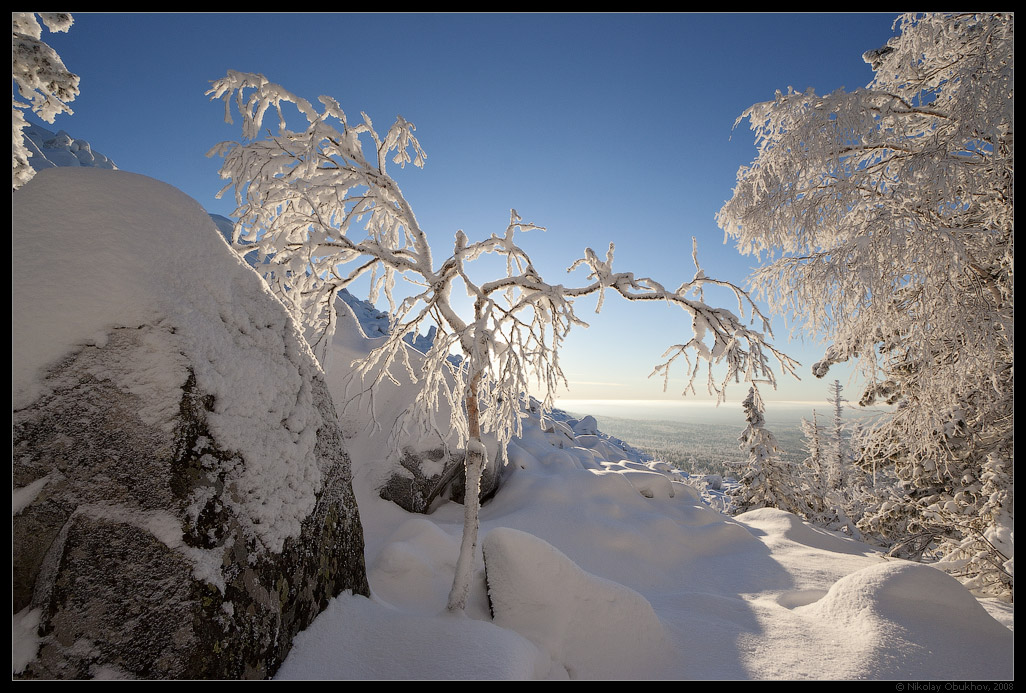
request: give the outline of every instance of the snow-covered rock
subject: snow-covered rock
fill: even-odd
[[[304,629],[332,598],[347,589],[367,595],[362,531],[351,485],[351,470],[332,400],[318,365],[280,302],[220,238],[204,210],[178,190],[140,175],[86,168],[46,169],[13,195],[13,531],[13,608],[24,624],[38,618],[38,642],[24,643],[14,669],[34,677],[259,678],[272,674],[288,652],[294,635]]]
[[[639,493],[646,498],[673,498],[675,494],[671,480],[665,475],[659,472],[646,470],[628,469],[622,473]]]
[[[598,425],[596,420],[592,415],[588,415],[573,425],[573,430],[576,435],[594,435],[598,434]]]
[[[25,138],[25,145],[31,154],[28,161],[30,166],[37,172],[47,168],[60,167],[92,167],[115,170],[117,166],[107,157],[93,150],[89,142],[73,138],[66,132],[61,130],[56,133],[34,124],[29,124],[23,131]]]
[[[464,454],[460,452],[450,451],[443,447],[438,447],[430,450],[418,451],[408,447],[397,455],[399,465],[392,468],[392,473],[382,483],[379,492],[381,498],[391,501],[408,512],[419,513],[429,513],[438,501],[449,498],[450,487],[464,472]]]
[[[374,390],[372,397],[360,397],[370,388],[351,365],[367,355],[384,339],[379,330],[385,329],[376,310],[365,302],[341,294],[335,306],[338,312],[336,333],[328,352],[327,383],[344,419],[364,424],[357,430],[348,431],[360,446],[361,465],[357,473],[365,473],[379,496],[410,512],[429,513],[442,501],[453,500],[462,503],[465,485],[464,453],[453,430],[446,430],[450,414],[448,402],[442,401],[432,430],[426,430],[409,418],[412,402],[416,394],[415,384],[404,367],[394,365],[390,372],[394,381],[387,379]],[[479,496],[484,500],[491,497],[499,488],[506,455],[501,451],[494,436],[484,435],[488,462],[483,472]],[[424,356],[408,338],[407,357],[416,369]]]

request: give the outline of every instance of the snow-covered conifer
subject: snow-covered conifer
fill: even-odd
[[[897,21],[901,32],[883,48],[865,54],[876,75],[867,88],[819,95],[813,91],[778,93],[772,101],[754,105],[743,114],[755,131],[759,155],[752,165],[741,168],[733,196],[721,209],[717,221],[743,252],[773,256],[753,277],[756,294],[766,296],[774,308],[804,317],[801,328],[823,335],[831,344],[813,372],[822,377],[833,363],[855,360],[870,383],[862,397],[863,405],[883,400],[896,408],[863,434],[857,459],[865,469],[890,467],[904,489],[884,510],[890,530],[915,533],[936,526],[951,542],[966,535],[942,511],[950,503],[969,503],[959,517],[970,518],[975,530],[986,533],[989,524],[975,491],[987,457],[1012,458],[1013,276],[1013,15],[996,13],[906,14]]]
[[[801,514],[805,519],[813,523],[826,525],[828,491],[828,457],[827,442],[818,418],[818,413],[813,409],[812,420],[803,418],[800,423],[800,429],[803,435],[803,440],[807,455],[798,476],[801,482],[799,489],[804,510]]]
[[[765,428],[764,405],[759,391],[753,383],[743,404],[747,425],[739,438],[739,446],[749,457],[739,480],[739,485],[734,494],[732,509],[737,514],[764,507],[776,508],[802,515],[806,509],[801,498],[795,489],[793,475],[789,473],[788,465],[781,459],[779,446],[773,433]]]
[[[817,412],[813,411],[813,421],[802,420],[801,426],[809,456],[805,461],[804,476],[799,487],[807,512],[802,514],[812,523],[862,538],[856,522],[864,513],[867,491],[863,473],[853,465],[849,436],[843,417],[844,402],[843,387],[836,379],[828,388],[828,399],[832,412],[831,422],[826,429],[819,424]]]
[[[824,443],[822,437],[822,431],[818,421],[818,413],[813,409],[812,420],[803,418],[800,423],[800,428],[803,435],[805,448],[808,454],[805,460],[805,464],[809,476],[818,487],[825,482],[825,474]]]
[[[831,405],[833,414],[830,431],[828,462],[828,483],[829,487],[843,497],[847,494],[848,479],[847,468],[850,464],[850,459],[847,442],[845,438],[843,415],[843,403],[846,401],[843,396],[843,388],[838,380],[834,380],[828,387],[828,400]]]
[[[46,122],[52,123],[59,113],[73,113],[68,105],[79,93],[79,77],[69,72],[56,52],[42,40],[42,29],[34,13],[12,13],[12,77],[18,92],[13,99],[12,118],[12,188],[17,189],[33,177],[34,172],[28,162],[31,153],[24,144],[23,129],[28,125],[22,111],[28,108]],[[73,24],[73,17],[67,13],[37,13],[44,25],[52,32],[67,32]],[[27,99],[27,103],[18,99]]]

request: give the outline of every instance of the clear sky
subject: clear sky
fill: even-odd
[[[428,158],[425,168],[392,171],[440,256],[461,228],[472,240],[505,230],[510,208],[549,230],[521,239],[543,277],[556,283],[587,245],[603,253],[610,242],[616,243],[615,269],[652,277],[672,287],[692,276],[691,237],[695,236],[706,275],[743,284],[755,261],[726,244],[713,216],[732,192],[738,168],[755,158],[754,138],[745,123],[731,129],[744,109],[790,87],[824,92],[865,86],[873,75],[860,56],[892,37],[893,14],[76,14],[70,33],[43,35],[81,81],[81,95],[71,105],[76,114],[42,126],[86,140],[124,170],[152,176],[180,188],[213,213],[231,216],[232,199],[217,200],[219,161],[204,156],[219,141],[241,137],[239,127],[224,124],[222,104],[203,96],[210,83],[230,69],[257,73],[312,101],[322,94],[334,96],[352,118],[364,110],[383,132],[399,113],[414,124]],[[646,379],[665,348],[691,337],[684,315],[665,306],[628,305],[610,296],[599,316],[584,302],[577,311],[592,327],[573,333],[561,356],[574,399],[654,399],[679,396],[683,381],[672,381],[665,396],[660,381]],[[763,392],[766,399],[823,400],[827,386],[807,372],[823,350],[816,340],[792,341],[784,317],[774,319],[775,344],[802,362],[801,382],[783,379],[777,392]],[[730,399],[742,399],[747,388],[735,385]]]

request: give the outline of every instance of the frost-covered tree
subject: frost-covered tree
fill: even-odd
[[[743,253],[770,254],[753,278],[755,293],[767,297],[772,307],[804,317],[802,328],[823,335],[831,344],[813,373],[822,377],[832,363],[855,360],[870,382],[860,403],[883,401],[895,405],[894,412],[862,435],[858,461],[867,468],[890,466],[905,492],[886,510],[892,541],[928,526],[937,528],[942,555],[992,528],[985,504],[1002,502],[998,490],[985,497],[981,483],[986,460],[1001,459],[1011,485],[1013,357],[1013,18],[1012,14],[907,14],[897,20],[901,32],[884,47],[864,54],[876,74],[867,88],[824,95],[790,90],[743,113],[755,131],[759,155],[752,165],[741,168],[733,197],[722,207],[717,220]],[[941,512],[958,508],[956,516]]]
[[[828,488],[828,459],[827,440],[818,419],[818,413],[813,409],[812,420],[803,418],[800,423],[800,429],[803,435],[803,442],[807,453],[799,476],[803,479],[804,504],[808,510],[801,515],[811,522],[822,524],[826,524]]]
[[[829,442],[828,469],[828,486],[839,494],[843,496],[847,493],[848,478],[847,469],[850,464],[850,458],[844,429],[843,414],[844,403],[843,390],[839,380],[834,380],[828,387],[828,400],[831,405],[833,415],[831,423]]]
[[[964,535],[954,549],[946,553],[941,565],[961,578],[972,588],[984,593],[997,594],[1011,594],[1013,589],[1013,538],[1014,525],[1012,510],[1014,506],[1011,462],[1002,456],[989,456],[984,463],[979,494],[984,499],[983,506],[979,511],[982,521],[974,522],[955,519],[948,522],[964,527]],[[960,506],[956,503],[947,511],[957,513],[972,505],[968,503]]]
[[[804,516],[807,510],[805,497],[796,490],[794,474],[789,465],[781,459],[779,446],[773,433],[765,428],[764,403],[754,383],[742,404],[747,424],[739,439],[739,446],[748,458],[739,480],[739,487],[733,492],[732,511],[737,514],[765,507],[776,508]]]
[[[28,125],[22,111],[28,108],[46,122],[53,123],[56,116],[61,113],[73,114],[68,104],[79,94],[79,77],[68,71],[58,54],[42,40],[42,28],[36,18],[36,13],[12,13],[12,78],[17,91],[13,99],[12,118],[12,188],[17,189],[33,177],[34,172],[28,162],[31,153],[25,145],[23,129]],[[67,32],[73,24],[73,17],[67,13],[37,13],[40,20],[51,32]]]
[[[609,290],[628,300],[657,300],[679,308],[688,316],[693,336],[669,348],[654,373],[666,376],[674,362],[685,362],[691,390],[705,362],[708,388],[721,396],[729,380],[774,379],[771,359],[785,372],[793,372],[794,362],[768,345],[762,332],[749,328],[743,319],[747,308],[767,333],[770,328],[748,296],[735,286],[706,277],[697,264],[695,277],[672,289],[650,279],[612,270],[613,245],[603,258],[589,248],[567,271],[582,269],[588,274],[578,286],[550,283],[540,276],[527,253],[517,244],[520,233],[541,228],[524,222],[514,210],[504,231],[475,242],[458,230],[451,252],[438,261],[410,206],[388,169],[390,164],[423,166],[425,158],[411,124],[400,116],[382,137],[366,115],[352,123],[334,99],[321,96],[320,108],[257,75],[229,71],[207,94],[224,100],[226,121],[232,121],[232,105],[242,116],[243,142],[223,142],[210,153],[224,156],[221,174],[229,182],[222,192],[234,188],[237,204],[234,243],[242,254],[254,253],[271,287],[290,308],[322,363],[335,326],[335,299],[339,291],[363,275],[372,276],[372,299],[382,290],[389,301],[392,325],[389,337],[355,368],[366,379],[368,398],[392,376],[392,367],[404,368],[419,390],[405,423],[456,435],[467,451],[464,536],[449,608],[462,610],[469,589],[471,564],[477,540],[478,493],[485,452],[482,435],[493,435],[502,446],[519,431],[522,408],[529,384],[542,393],[543,408],[550,409],[556,385],[566,382],[559,363],[559,348],[573,325],[586,325],[573,310],[576,298],[597,294],[599,307]],[[410,359],[404,336],[435,326],[434,343],[419,364]],[[710,284],[734,291],[740,315],[704,303],[701,290]],[[486,281],[475,278],[470,265],[487,254],[504,258],[506,273]],[[473,298],[473,315],[462,316],[449,298],[457,286]],[[292,102],[304,122],[302,130],[290,130],[281,106]],[[418,289],[400,301],[392,290],[400,275]],[[277,115],[277,131],[259,139],[268,110]],[[437,421],[436,414],[445,408],[453,413],[449,421]],[[448,358],[452,351],[464,357],[457,367]],[[714,376],[714,364],[724,366],[723,379]]]
[[[828,426],[821,425],[815,409],[812,421],[802,419],[801,426],[808,453],[800,480],[795,482],[803,497],[804,517],[812,523],[862,538],[856,522],[864,513],[868,492],[863,473],[853,465],[847,426],[843,420],[844,397],[841,383],[835,379],[828,387],[828,400],[833,414]]]
[[[804,462],[810,476],[814,481],[817,487],[825,484],[825,453],[822,429],[818,420],[818,413],[813,409],[812,420],[803,418],[800,423],[800,427],[804,440],[804,445],[808,454]]]

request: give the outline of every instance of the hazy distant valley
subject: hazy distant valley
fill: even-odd
[[[715,408],[712,404],[693,402],[654,402],[602,400],[590,401],[563,401],[557,405],[579,418],[587,414],[595,417],[602,432],[620,439],[660,460],[664,461],[691,473],[712,473],[736,477],[738,466],[746,461],[746,455],[739,449],[738,438],[746,425],[738,402],[728,403]],[[829,403],[825,402],[784,403],[768,402],[766,409],[767,427],[775,436],[780,446],[781,458],[788,462],[801,462],[806,455],[800,425],[802,417],[811,419],[815,408],[821,427],[830,421]],[[845,411],[848,420],[866,416],[858,410]]]

